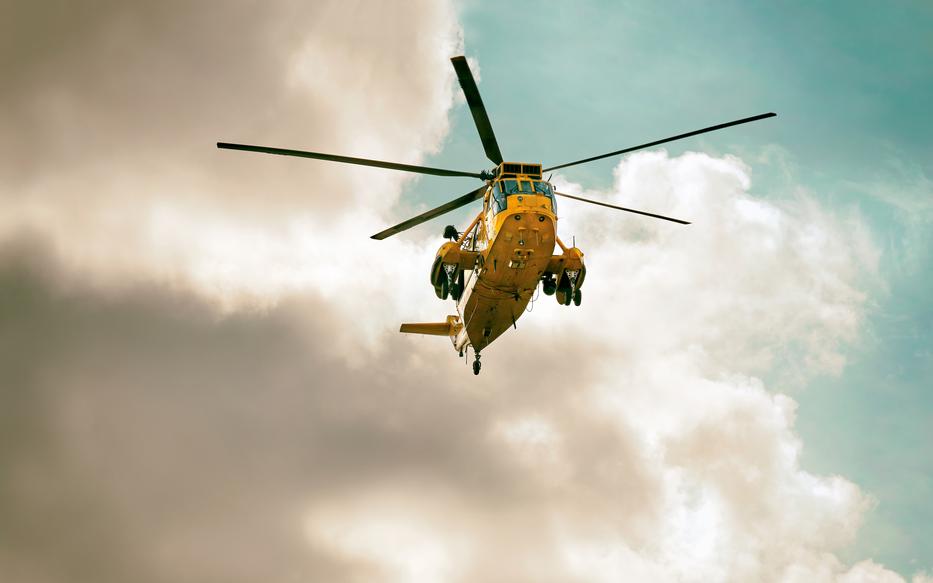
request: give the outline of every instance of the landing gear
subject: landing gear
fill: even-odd
[[[559,305],[565,305],[566,291],[562,289],[560,289],[556,291],[556,301],[557,301]]]
[[[573,290],[570,288],[563,288],[556,291],[556,298],[559,304],[562,305],[568,306],[572,303],[576,306],[580,306],[582,302],[582,293],[581,289]]]
[[[562,305],[569,306],[573,299],[574,295],[573,291],[569,288],[559,288],[556,292],[556,298],[559,304]]]
[[[443,297],[442,299],[446,299],[448,295],[456,301],[458,301],[463,290],[462,283],[462,271],[457,278],[457,265],[444,263],[443,268],[447,278],[442,277],[441,281]]]
[[[567,269],[557,282],[550,284],[556,287],[555,293],[558,304],[568,306],[572,303],[577,306],[580,306],[582,301],[582,293],[578,286],[583,282],[580,276],[580,270],[573,270]],[[548,293],[548,280],[544,279],[544,292]]]
[[[481,368],[480,356],[477,352],[475,355],[475,359],[473,363],[473,369],[474,375],[479,375]]]

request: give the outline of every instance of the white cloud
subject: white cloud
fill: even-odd
[[[30,159],[31,166],[12,167],[0,184],[0,241],[31,231],[52,243],[65,265],[110,287],[141,281],[169,282],[204,294],[228,309],[250,304],[269,305],[285,295],[315,287],[332,296],[347,290],[370,296],[385,285],[371,266],[398,263],[398,282],[408,281],[415,271],[396,258],[412,253],[411,245],[396,240],[377,244],[367,238],[396,218],[390,212],[411,177],[402,173],[322,162],[214,149],[215,141],[247,142],[417,163],[439,147],[447,131],[455,81],[448,57],[463,49],[453,5],[423,1],[404,6],[350,7],[340,2],[288,3],[265,7],[239,3],[210,6],[132,4],[101,11],[81,28],[79,19],[72,34],[89,37],[71,50],[35,56],[37,67],[62,74],[41,78],[3,96],[9,112],[0,122],[0,148]],[[76,53],[83,62],[109,63],[77,77],[71,73]],[[112,36],[117,43],[133,30],[141,37],[117,49],[97,38]],[[139,71],[147,71],[145,84],[173,90],[144,92]],[[218,29],[216,11],[228,14]]]
[[[861,232],[803,199],[782,205],[752,200],[746,168],[736,159],[649,154],[621,162],[618,176],[637,175],[640,182],[622,181],[626,205],[648,207],[648,200],[635,201],[638,187],[665,195],[653,210],[690,217],[705,228],[691,230],[581,208],[563,208],[567,225],[579,224],[589,269],[582,308],[561,308],[548,297],[539,298],[533,313],[487,352],[484,374],[474,379],[443,339],[398,337],[393,330],[411,304],[394,290],[367,297],[333,293],[330,282],[348,283],[340,269],[313,267],[305,275],[310,290],[258,314],[232,312],[222,320],[158,295],[140,303],[81,296],[46,301],[71,328],[21,350],[42,374],[34,393],[49,396],[52,418],[37,418],[67,438],[64,460],[94,470],[50,481],[77,498],[89,479],[98,513],[118,521],[120,539],[133,543],[126,556],[167,545],[171,553],[148,559],[173,573],[198,553],[228,558],[195,571],[263,576],[300,571],[336,579],[568,581],[638,578],[662,581],[758,580],[783,581],[883,580],[896,575],[871,562],[845,566],[834,553],[852,541],[871,500],[842,476],[814,476],[799,465],[801,444],[793,429],[796,405],[790,397],[768,391],[761,376],[776,366],[798,366],[803,377],[836,367],[835,358],[808,358],[812,351],[836,356],[856,334],[866,301],[858,282],[872,275],[874,254],[862,253]],[[202,509],[198,515],[171,510],[153,514],[167,498],[192,497]],[[4,328],[28,341],[37,318],[28,312]],[[347,246],[341,265],[366,265],[370,250]],[[276,248],[254,238],[241,252],[274,253]],[[34,508],[36,495],[26,489],[16,498],[17,508]],[[253,547],[263,557],[244,565],[240,548]],[[392,265],[373,263],[376,280],[392,276]],[[718,209],[715,221],[701,215],[704,197]],[[433,301],[418,309],[441,315],[449,308]],[[409,251],[416,257],[431,257],[426,243]],[[13,477],[35,474],[11,461]],[[622,201],[623,192],[586,194]],[[19,572],[29,573],[31,561],[17,558]],[[178,486],[158,477],[182,473]],[[254,475],[240,486],[228,476]],[[155,439],[171,426],[171,440]],[[210,545],[173,541],[207,539]],[[240,244],[234,228],[229,245]]]
[[[785,357],[819,370],[838,371],[845,361],[837,346],[855,339],[865,299],[865,287],[873,282],[878,254],[858,216],[833,217],[804,195],[775,204],[749,196],[749,168],[731,156],[719,159],[691,152],[673,160],[659,152],[634,155],[617,168],[614,193],[587,193],[630,207],[656,211],[694,222],[687,226],[601,211],[563,200],[565,232],[577,233],[578,243],[587,253],[589,271],[600,275],[588,280],[586,296],[614,297],[618,305],[599,318],[604,323],[596,332],[627,328],[642,331],[625,345],[630,353],[693,350],[697,363],[728,371],[752,372],[770,369]]]
[[[454,579],[470,557],[470,542],[463,534],[447,528],[455,506],[450,500],[430,501],[422,484],[406,484],[399,493],[383,490],[375,494],[358,492],[348,500],[330,500],[309,511],[306,517],[306,532],[311,544],[352,560],[367,562],[379,566],[373,577],[408,583],[424,583]]]

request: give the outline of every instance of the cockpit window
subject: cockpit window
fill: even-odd
[[[551,209],[556,214],[557,210],[556,198],[553,190],[550,184],[544,181],[536,181],[534,184],[536,193],[547,196],[551,203]]]
[[[506,198],[510,195],[517,194],[534,194],[546,196],[551,202],[551,210],[556,213],[556,200],[551,185],[545,181],[533,181],[525,180],[505,179],[494,183],[492,192],[494,212],[499,213],[507,208]]]
[[[495,213],[498,213],[506,209],[507,205],[506,200],[506,195],[501,188],[502,183],[495,183],[492,190]]]

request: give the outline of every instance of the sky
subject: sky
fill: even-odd
[[[0,15],[0,427],[0,573],[13,581],[553,581],[929,581],[933,576],[931,496],[931,221],[933,217],[930,8],[929,3],[585,3],[203,1],[8,2]],[[400,336],[402,321],[440,321],[454,306],[437,301],[426,277],[445,223],[468,221],[468,209],[378,243],[369,234],[476,187],[473,182],[214,149],[216,141],[256,143],[476,171],[488,167],[448,58],[468,55],[505,158],[552,165],[767,111],[779,117],[555,173],[553,181],[569,192],[693,221],[685,227],[562,200],[558,231],[585,251],[588,271],[583,306],[565,308],[545,297],[485,354],[477,378],[441,338]]]

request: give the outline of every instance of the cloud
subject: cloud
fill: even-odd
[[[675,581],[722,580],[882,580],[897,576],[869,560],[847,569],[832,553],[852,540],[871,500],[844,478],[815,476],[799,468],[800,442],[793,432],[795,404],[744,371],[765,368],[760,357],[731,345],[754,341],[773,351],[788,337],[779,329],[766,336],[755,318],[733,318],[730,330],[695,337],[682,328],[641,328],[636,336],[625,322],[666,298],[668,319],[692,313],[697,325],[707,325],[730,311],[722,302],[701,302],[686,293],[718,256],[723,272],[749,269],[730,252],[716,254],[703,243],[732,237],[739,250],[761,235],[733,212],[748,196],[738,160],[649,155],[621,163],[619,177],[641,164],[656,165],[655,185],[672,180],[682,162],[700,165],[687,184],[704,196],[720,192],[723,163],[740,186],[716,205],[723,217],[695,242],[621,216],[603,218],[607,234],[617,227],[622,246],[609,236],[591,245],[590,258],[651,245],[655,256],[697,273],[677,273],[654,294],[603,261],[593,261],[584,307],[574,310],[542,303],[490,352],[485,373],[476,380],[438,339],[399,337],[385,314],[374,347],[357,342],[367,362],[349,362],[331,340],[345,326],[343,300],[315,291],[292,295],[263,312],[233,312],[218,320],[216,308],[196,295],[150,284],[107,294],[75,281],[36,251],[22,246],[7,254],[2,285],[8,292],[2,331],[7,350],[3,426],[8,428],[3,497],[5,565],[24,580],[57,581],[67,574],[89,580],[177,580],[281,578],[294,574],[343,580],[616,580],[628,577]],[[863,298],[843,286],[794,319],[801,306],[774,295],[771,308],[783,312],[767,326],[814,327],[827,339],[848,338],[849,320],[823,318],[824,308],[859,310]],[[774,228],[786,238],[824,226],[820,256],[829,256],[853,234],[806,204],[793,212],[771,206]],[[811,285],[824,265],[799,259],[813,251],[791,245],[776,257],[810,271],[790,278]],[[767,286],[748,289],[740,277],[725,280],[718,293],[765,302]],[[859,256],[830,261],[835,278],[857,277]],[[673,181],[675,203],[657,209],[676,214],[679,183]],[[625,303],[604,290],[625,291]],[[786,279],[784,270],[764,270]]]
[[[686,227],[610,213],[569,201],[562,201],[563,229],[578,234],[578,245],[591,247],[587,258],[592,268],[617,277],[597,277],[588,283],[588,294],[618,298],[618,306],[600,319],[613,325],[598,328],[611,334],[619,327],[643,331],[624,347],[629,353],[698,350],[711,370],[757,372],[772,369],[790,359],[811,369],[837,372],[845,362],[839,346],[856,338],[867,291],[876,285],[878,252],[859,215],[832,216],[803,193],[775,203],[750,196],[750,169],[735,157],[714,158],[693,152],[670,160],[664,151],[634,155],[618,166],[612,193],[589,192],[591,197],[613,201],[624,206],[659,211],[694,222]],[[578,185],[565,185],[571,191],[581,191]]]
[[[31,27],[31,34],[13,33],[4,41],[18,58],[13,75],[19,83],[7,84],[0,100],[4,113],[0,118],[0,240],[30,229],[51,241],[67,263],[108,286],[129,279],[167,281],[192,288],[229,306],[250,302],[264,303],[322,277],[322,272],[350,272],[365,280],[360,269],[332,269],[341,259],[332,250],[364,243],[367,235],[384,227],[409,175],[396,172],[214,149],[216,140],[258,143],[417,163],[444,139],[455,81],[447,58],[461,49],[455,12],[448,3],[418,2],[401,7],[349,5],[339,2],[281,2],[269,7],[247,2],[98,3],[95,9],[63,3],[40,6],[21,1],[14,6],[18,24]],[[395,241],[370,248],[369,262],[382,262],[410,248]]]
[[[860,328],[876,277],[877,249],[858,214],[831,214],[804,194],[771,202],[755,198],[750,168],[738,158],[649,152],[621,160],[610,193],[564,183],[568,190],[694,221],[686,228],[561,201],[561,233],[586,251],[589,270],[581,308],[562,308],[546,296],[485,354],[484,374],[475,379],[443,339],[399,336],[398,321],[441,318],[451,308],[435,301],[424,274],[437,241],[420,233],[376,244],[364,236],[389,222],[407,179],[391,173],[212,150],[219,138],[418,162],[443,141],[453,95],[448,59],[460,42],[454,9],[438,2],[387,7],[337,3],[99,3],[92,9],[17,3],[23,27],[49,33],[0,35],[21,57],[3,96],[0,141],[3,161],[0,278],[0,569],[18,581],[390,580],[585,581],[651,580],[881,581],[901,579],[870,559],[847,566],[834,554],[852,541],[873,500],[842,476],[817,476],[801,468],[793,397],[812,375],[838,372]]]

